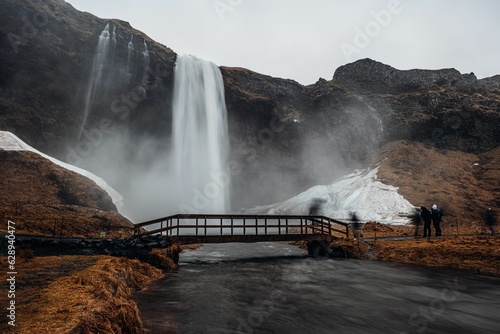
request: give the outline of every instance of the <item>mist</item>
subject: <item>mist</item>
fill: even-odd
[[[192,56],[177,57],[172,78],[162,67],[155,63],[155,54],[150,54],[146,40],[135,38],[107,23],[103,30],[113,48],[103,49],[101,35],[94,51],[102,64],[93,63],[84,99],[85,105],[81,128],[80,140],[71,152],[84,153],[78,164],[102,177],[123,196],[125,215],[134,222],[138,222],[179,213],[222,213],[241,212],[258,205],[266,205],[287,199],[315,185],[329,184],[359,166],[369,153],[378,147],[382,131],[381,118],[377,111],[362,100],[353,98],[344,106],[336,95],[327,97],[326,106],[310,105],[301,110],[290,101],[275,102],[281,110],[267,110],[252,115],[251,120],[240,119],[238,110],[232,110],[232,115],[227,115],[222,75],[216,65]],[[238,124],[238,129],[228,129],[228,120],[233,117],[232,125]],[[302,86],[298,91],[302,93],[308,89]],[[240,135],[239,130],[246,131],[245,135]],[[179,65],[184,63],[184,69],[179,69]]]
[[[196,142],[190,150],[179,149],[174,153],[174,121],[160,137],[148,133],[138,136],[125,127],[120,127],[113,136],[109,136],[82,163],[82,167],[92,171],[106,180],[124,197],[125,215],[134,222],[138,222],[179,213],[221,213],[242,212],[255,206],[270,204],[285,200],[315,185],[326,185],[358,168],[364,167],[363,162],[380,146],[383,133],[381,117],[370,105],[362,101],[355,101],[340,108],[335,108],[325,113],[314,109],[302,111],[300,120],[294,119],[282,121],[271,119],[257,126],[246,139],[227,138],[231,150],[223,155],[222,162],[216,167],[210,167],[201,180],[194,182],[198,167],[206,165],[211,155],[204,147],[197,153]],[[223,208],[211,206],[210,201],[214,199],[225,201],[224,196],[229,196],[233,205]],[[192,137],[199,121],[193,120],[195,129],[180,131],[181,138]],[[187,158],[189,162],[179,162],[185,152],[195,152]],[[149,117],[141,122],[159,122],[155,117]],[[141,113],[141,104],[135,112]],[[92,133],[91,129],[85,133]]]
[[[84,160],[82,166],[100,175],[121,193],[124,198],[125,215],[135,222],[178,213],[225,213],[229,211],[230,175],[226,168],[228,142],[227,125],[227,112],[225,107],[222,77],[219,69],[215,64],[190,56],[182,56],[177,58],[173,96],[171,128],[165,130],[165,134],[157,138],[148,132],[139,137],[126,127],[119,128],[113,136],[104,139],[104,135],[96,129],[84,129],[88,119],[88,97],[86,101],[86,107],[82,130],[84,142],[80,139],[79,148],[94,148],[91,155]],[[155,117],[149,117],[147,122],[156,123]],[[103,84],[100,82],[93,82],[92,88]],[[134,112],[142,113],[139,106]]]

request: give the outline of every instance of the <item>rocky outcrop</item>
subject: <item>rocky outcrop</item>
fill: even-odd
[[[369,59],[364,59],[338,68],[331,80],[321,79],[313,85],[305,86],[291,80],[275,78],[240,68],[221,68],[224,80],[231,138],[231,159],[239,164],[240,172],[233,177],[234,208],[279,201],[314,184],[331,182],[334,178],[364,162],[370,154],[393,140],[411,140],[441,149],[462,151],[476,154],[494,149],[499,144],[500,76],[479,80],[472,74],[461,74],[455,69],[402,71]],[[63,160],[91,169],[104,159],[110,159],[107,170],[125,169],[125,176],[130,166],[147,169],[168,148],[171,128],[171,107],[175,53],[120,20],[106,20],[78,11],[62,0],[35,1],[31,0],[5,0],[2,4],[3,19],[0,25],[0,129],[13,132],[34,147]],[[77,138],[84,121],[83,112],[99,36],[108,24],[112,39],[108,62],[102,71],[107,85],[99,90],[80,142]],[[109,157],[97,151],[106,144],[121,155]],[[116,179],[111,184],[118,189],[130,180]],[[104,177],[116,177],[92,170]]]
[[[380,114],[384,128],[383,143],[403,139],[408,139],[425,143],[440,148],[476,153],[488,151],[498,146],[500,135],[495,129],[499,127],[500,93],[498,86],[498,76],[479,80],[473,74],[463,75],[453,69],[432,71],[426,70],[418,70],[400,71],[386,65],[366,59],[338,68],[333,78],[333,82],[343,85],[354,94],[358,94]]]
[[[391,93],[399,94],[407,92],[419,92],[427,90],[437,89],[440,87],[454,85],[465,80],[471,82],[478,80],[474,74],[463,75],[455,69],[431,70],[422,70],[418,69],[402,71],[376,61],[368,59],[364,59],[340,67],[336,70],[333,77],[333,81],[358,92],[362,92],[370,94],[384,94]]]

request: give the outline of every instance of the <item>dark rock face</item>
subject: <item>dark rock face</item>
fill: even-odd
[[[473,73],[464,75],[453,69],[401,71],[367,58],[338,68],[331,81],[322,79],[308,87],[293,81],[271,77],[240,68],[221,68],[224,81],[231,139],[231,159],[240,166],[239,172],[233,177],[234,207],[247,206],[280,200],[315,184],[330,182],[346,170],[354,168],[385,143],[402,139],[425,143],[439,148],[481,153],[497,147],[499,142],[500,76],[477,80]],[[2,22],[0,26],[0,129],[14,132],[34,147],[71,163],[103,158],[89,155],[104,142],[127,138],[127,154],[119,160],[121,169],[133,162],[145,164],[168,147],[171,124],[171,108],[175,52],[152,40],[123,21],[100,19],[90,14],[79,12],[63,1],[5,0],[2,4]],[[109,55],[110,63],[102,72],[108,83],[98,94],[84,133],[85,145],[75,142],[83,120],[84,102],[98,39],[107,23],[115,34],[115,41]],[[144,149],[141,143],[154,138],[155,144]],[[145,61],[144,42],[148,48],[148,65]],[[111,183],[120,191],[119,180]],[[129,42],[133,44],[133,52],[129,53]]]
[[[107,129],[113,126],[113,131],[120,132],[122,127],[130,128],[138,135],[151,132],[157,134],[168,125],[173,66],[176,56],[170,49],[152,40],[123,21],[100,19],[88,13],[79,12],[62,0],[40,1],[18,0],[7,0],[2,3],[2,23],[0,27],[0,57],[1,61],[0,76],[0,125],[2,129],[14,132],[42,151],[64,159],[68,144],[76,141],[83,119],[83,111],[93,62],[99,36],[108,23],[115,40],[109,45],[109,62],[102,70],[106,86],[99,89],[96,101],[88,120],[88,129],[99,129],[105,119]],[[144,42],[149,46],[149,62],[144,61]],[[154,122],[145,122],[162,115],[166,116]],[[126,69],[129,62],[132,66],[129,78]],[[134,47],[129,57],[129,41]]]
[[[421,70],[417,69],[404,71],[398,70],[390,66],[368,59],[363,59],[336,69],[333,80],[355,91],[368,93],[371,94],[375,93],[379,94],[411,92],[434,89],[448,85],[452,85],[464,80],[473,81],[477,80],[474,74],[463,75],[454,69],[432,70]]]
[[[226,97],[231,121],[230,125],[233,153],[242,156],[243,175],[259,182],[248,185],[244,180],[236,179],[236,185],[257,194],[266,183],[272,189],[290,193],[314,184],[328,183],[348,166],[353,168],[386,143],[403,139],[425,143],[438,148],[480,153],[497,147],[500,139],[499,127],[500,93],[498,76],[477,81],[473,74],[463,75],[453,69],[435,71],[421,70],[400,71],[370,59],[365,59],[339,68],[331,81],[321,79],[315,84],[305,87],[292,81],[268,77],[243,69],[222,69],[226,86]],[[275,121],[279,121],[280,131],[272,132],[272,140],[259,141]],[[280,194],[269,191],[271,200],[280,198]]]

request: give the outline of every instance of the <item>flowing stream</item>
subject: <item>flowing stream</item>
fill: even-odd
[[[306,256],[305,252],[294,246],[275,243],[257,243],[253,244],[213,244],[181,253],[180,269],[154,284],[136,297],[145,327],[155,334],[168,333],[356,333],[395,333],[399,334],[416,333],[500,333],[500,279],[459,272],[371,261],[344,259],[315,260]]]

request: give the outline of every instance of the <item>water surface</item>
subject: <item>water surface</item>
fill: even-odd
[[[137,296],[138,305],[146,328],[154,333],[402,333],[500,333],[500,279],[450,271],[436,270],[380,262],[345,259],[316,260],[308,257],[303,250],[290,245],[273,243],[237,244],[208,245],[196,250],[182,252],[180,269],[154,284],[146,291]]]

